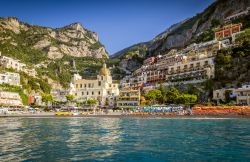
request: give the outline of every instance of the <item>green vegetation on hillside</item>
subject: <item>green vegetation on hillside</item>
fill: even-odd
[[[38,69],[37,70],[39,75],[42,76],[47,76],[54,80],[59,82],[62,86],[67,87],[68,87],[74,70],[73,67],[73,59],[75,62],[75,64],[78,71],[84,78],[95,78],[98,73],[98,72],[102,65],[103,61],[103,59],[99,59],[92,57],[84,57],[78,58],[80,57],[74,57],[65,55],[62,59],[55,60],[50,62],[47,67],[42,67]]]
[[[89,48],[93,50],[99,49],[100,48],[104,46],[99,42],[97,42],[95,43],[90,45]]]
[[[96,40],[94,33],[86,29],[83,29],[87,31],[82,38],[73,38],[69,37],[70,41],[66,42],[60,40],[52,37],[51,34],[55,34],[57,35],[68,30],[72,30],[71,28],[67,27],[55,29],[27,24],[22,22],[15,18],[1,18],[0,25],[0,36],[1,40],[0,45],[0,50],[2,55],[17,59],[31,67],[40,63],[44,64],[46,66],[36,69],[38,73],[38,78],[46,78],[48,77],[60,83],[66,88],[69,84],[73,69],[72,60],[75,60],[76,67],[79,73],[85,77],[91,78],[95,77],[98,71],[97,71],[101,66],[104,59],[107,59],[107,57],[104,53],[103,59],[98,59],[91,57],[84,57],[82,58],[65,55],[62,59],[58,59],[54,60],[48,58],[47,53],[47,47],[42,50],[37,49],[33,47],[40,41],[47,40],[51,43],[49,46],[53,46],[58,47],[61,45],[72,46],[76,46],[76,43],[79,42],[85,41],[87,47],[88,45],[90,49],[94,50],[98,49],[104,46],[98,41],[95,43],[91,43],[90,39]],[[48,93],[50,89],[47,85],[47,81],[43,79],[38,79],[38,80],[30,78],[28,85],[31,85],[32,88],[24,87],[33,90],[40,90],[46,93]],[[20,32],[14,32],[15,28],[13,26],[13,31],[8,29],[8,24],[15,19],[20,25],[24,25],[23,29],[20,28]],[[53,31],[55,33],[50,33]]]
[[[230,83],[235,83],[239,85],[242,83],[247,82],[250,80],[250,70],[249,72],[250,66],[250,39],[249,41],[250,31],[249,33],[248,30],[238,38],[239,42],[239,46],[229,49],[225,49],[219,50],[215,59],[216,66],[215,69],[215,81],[216,81],[221,84],[219,85],[221,86],[225,86],[225,84]]]
[[[40,30],[33,31],[29,30],[25,31],[22,30],[19,34],[14,33],[13,31],[9,30],[5,29],[7,30],[0,30],[0,36],[1,38],[5,38],[5,40],[1,41],[0,45],[0,49],[2,53],[8,56],[18,59],[27,64],[36,64],[40,62],[45,60],[47,57],[45,53],[32,47],[35,43],[43,38],[44,34],[39,31]],[[35,32],[36,34],[33,33]]]

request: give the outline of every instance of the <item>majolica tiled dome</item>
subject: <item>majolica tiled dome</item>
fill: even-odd
[[[100,69],[99,74],[100,75],[111,75],[110,70],[107,68],[105,63],[104,63],[102,68]]]

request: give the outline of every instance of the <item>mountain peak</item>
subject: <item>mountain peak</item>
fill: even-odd
[[[81,23],[77,22],[71,24],[65,27],[68,28],[70,28],[80,31],[86,30],[85,29]]]

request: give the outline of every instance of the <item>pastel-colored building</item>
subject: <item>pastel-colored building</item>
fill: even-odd
[[[143,90],[148,88],[144,87],[155,87],[159,85],[159,83],[163,83],[167,86],[168,85],[178,84],[198,83],[202,82],[206,80],[214,77],[214,62],[213,60],[217,53],[217,51],[223,48],[227,48],[230,44],[229,39],[220,40],[215,40],[204,42],[198,44],[194,43],[181,50],[178,51],[174,49],[170,50],[167,54],[161,55],[156,56],[154,61],[152,63],[152,58],[147,59],[142,66],[138,69],[134,71],[132,75],[125,77],[121,84],[123,84],[125,80],[131,84],[131,87],[135,87],[139,88]]]
[[[140,104],[140,89],[134,89],[131,87],[130,86],[129,82],[128,84],[124,84],[122,88],[120,90],[120,94],[118,98],[117,96],[117,107],[122,108],[129,108],[137,106],[141,105]]]
[[[166,75],[166,80],[169,85],[173,85],[183,83],[181,84],[192,83],[197,83],[202,82],[206,80],[214,77],[214,63],[213,58],[203,58],[205,59],[201,59],[189,61],[185,63],[177,63],[169,67],[168,75]]]
[[[31,105],[43,105],[42,98],[42,96],[37,94],[32,94],[34,95],[30,95],[28,98],[28,104]]]
[[[119,95],[119,91],[118,84],[114,83],[113,83],[111,74],[109,70],[106,66],[106,64],[105,63],[101,69],[100,68],[99,75],[97,75],[97,79],[93,80],[82,79],[82,77],[78,74],[74,74],[73,80],[72,80],[70,93],[74,94],[76,96],[76,100],[79,101],[85,101],[89,99],[94,99],[98,101],[100,106],[114,106],[116,97]]]
[[[221,28],[217,29],[215,32],[215,39],[217,40],[230,37],[235,33],[237,33],[241,31],[242,24],[240,23],[236,24],[232,24],[226,25]]]

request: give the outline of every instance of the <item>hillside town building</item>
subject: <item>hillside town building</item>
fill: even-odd
[[[242,27],[242,24],[240,23],[236,24],[230,24],[226,25],[221,28],[217,29],[215,32],[215,39],[217,40],[230,37],[234,34],[240,32]]]
[[[196,43],[192,44],[181,50],[177,51],[176,49],[170,50],[167,54],[163,55],[159,55],[155,57],[151,57],[145,60],[143,65],[138,69],[133,72],[132,75],[124,77],[121,81],[121,85],[129,83],[132,88],[142,89],[146,91],[157,87],[161,82],[165,85],[187,84],[194,83],[199,83],[214,77],[214,58],[219,50],[223,48],[227,48],[230,44],[230,42],[227,38],[223,40],[214,40],[197,44]]]
[[[0,91],[0,105],[3,106],[23,106],[20,96],[18,93],[12,92]]]
[[[133,89],[128,82],[127,84],[123,84],[123,88],[122,86],[120,90],[120,95],[118,96],[116,101],[117,103],[117,107],[122,108],[128,108],[136,106],[139,106],[140,104],[140,90],[138,89]]]
[[[236,97],[235,88],[223,88],[221,89],[213,90],[213,100],[215,100],[217,104],[220,104],[221,102],[225,102],[226,98],[226,93],[227,91],[230,92],[229,97],[231,98]]]
[[[18,60],[14,59],[10,57],[4,56],[1,55],[1,51],[0,53],[0,67],[8,69],[13,69],[17,71],[21,71],[24,72],[29,75],[35,77],[37,74],[35,70],[35,69],[29,67],[28,68],[26,64],[22,63]]]
[[[250,85],[243,85],[242,87],[235,90],[236,95],[237,93],[237,99],[236,97],[237,104],[242,105],[250,105]]]
[[[250,85],[248,84],[244,84],[246,85],[243,85],[239,88],[226,88],[218,89],[213,91],[213,99],[217,101],[218,105],[221,101],[223,102],[225,101],[226,95],[226,91],[228,91],[230,92],[229,97],[231,98],[235,97],[237,105],[250,105]]]
[[[232,22],[232,21],[244,16],[248,15],[250,10],[250,7],[247,7],[247,9],[242,11],[238,11],[238,12],[231,15],[225,18],[224,21],[225,23],[229,23]]]
[[[90,80],[84,79],[78,74],[74,74],[70,87],[70,92],[68,93],[75,95],[77,101],[85,101],[90,99],[94,99],[98,101],[100,106],[114,106],[116,97],[119,95],[119,91],[118,84],[114,83],[113,83],[111,74],[109,70],[106,66],[106,64],[104,64],[102,68],[100,70],[96,80]]]
[[[168,74],[166,76],[166,82],[170,85],[190,83],[197,83],[202,82],[206,80],[214,77],[214,63],[213,58],[206,58],[202,59],[198,58],[196,60],[192,60],[185,62],[179,63],[169,66]]]
[[[20,75],[17,73],[7,72],[3,72],[1,73],[0,74],[0,84],[7,84],[11,85],[20,86]]]

